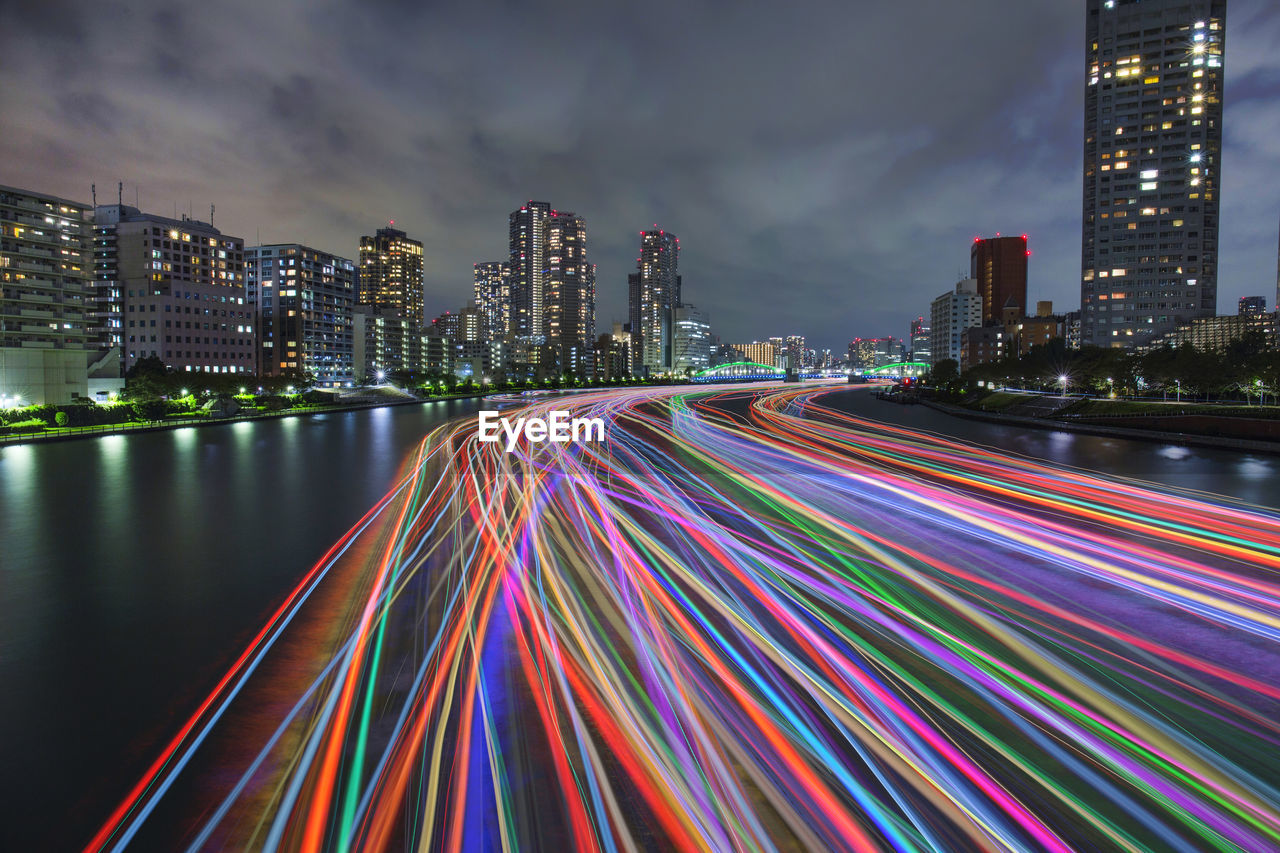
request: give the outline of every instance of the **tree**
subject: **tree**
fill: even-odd
[[[944,359],[933,365],[928,376],[928,384],[948,392],[954,391],[960,384],[960,378],[959,363],[954,359]]]
[[[155,355],[138,360],[126,373],[126,386],[122,395],[124,399],[136,401],[152,401],[168,396],[173,392],[173,376],[161,359]]]

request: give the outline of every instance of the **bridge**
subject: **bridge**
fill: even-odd
[[[783,368],[752,362],[734,362],[700,370],[689,377],[691,382],[759,381],[784,379],[788,372]],[[843,378],[848,375],[846,370],[822,370],[814,368],[809,368],[797,373],[800,379],[820,379]]]
[[[930,365],[922,362],[900,362],[892,364],[885,365],[869,370],[863,371],[862,375],[873,378],[889,378],[898,379],[906,377],[921,377],[930,371]]]
[[[713,367],[705,368],[695,373],[690,377],[691,381],[699,382],[708,381],[751,381],[783,379],[786,374],[785,369],[760,363],[744,361],[724,364]]]

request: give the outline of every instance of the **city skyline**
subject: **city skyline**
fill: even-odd
[[[88,185],[138,187],[142,209],[203,214],[217,203],[216,226],[251,243],[300,242],[349,258],[360,233],[389,218],[425,243],[427,313],[466,301],[474,263],[495,258],[494,224],[520,199],[551,198],[591,219],[600,327],[624,318],[636,228],[656,220],[685,237],[684,273],[725,340],[747,340],[799,328],[816,344],[840,347],[856,335],[896,334],[958,277],[974,234],[1029,233],[1032,251],[1028,298],[1072,307],[1078,298],[1084,4],[1001,11],[1005,31],[1021,34],[1014,48],[982,24],[993,6],[928,10],[935,24],[918,29],[920,9],[827,18],[808,8],[777,19],[741,9],[717,16],[695,8],[683,13],[665,69],[645,75],[629,13],[593,10],[564,25],[594,31],[602,48],[550,63],[549,73],[514,84],[508,65],[525,61],[530,49],[498,39],[508,56],[483,68],[458,48],[482,36],[482,13],[391,10],[403,31],[424,33],[422,55],[394,63],[357,49],[392,19],[380,6],[354,22],[340,7],[316,13],[266,62],[226,60],[260,54],[268,34],[299,10],[244,12],[256,27],[231,27],[237,16],[186,7],[111,17],[88,5],[62,4],[56,22],[24,19],[25,42],[6,44],[17,72],[1,84],[16,120],[3,145],[7,182],[88,202]],[[1277,14],[1256,4],[1233,6],[1228,21],[1218,311],[1245,295],[1269,293],[1279,209],[1261,190],[1277,161],[1275,99],[1280,80],[1267,54],[1280,36]],[[852,56],[833,49],[855,24],[883,36]],[[898,68],[867,87],[845,86],[868,67]],[[904,64],[889,47],[913,41],[924,62]],[[785,293],[767,312],[736,293]],[[457,87],[433,86],[451,66],[462,70]],[[552,24],[533,18],[532,41]]]

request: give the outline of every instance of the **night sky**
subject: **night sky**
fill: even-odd
[[[879,3],[461,4],[321,2],[120,3],[116,2],[0,3],[1,183],[87,201],[95,181],[100,202],[114,201],[117,181],[149,212],[215,214],[216,226],[249,242],[301,242],[354,258],[359,237],[391,220],[425,244],[428,317],[469,300],[473,262],[506,258],[508,212],[531,198],[587,217],[590,257],[598,266],[598,328],[626,317],[626,274],[634,269],[639,230],[655,223],[681,236],[684,298],[710,312],[714,332],[727,341],[804,333],[812,346],[842,349],[852,336],[907,335],[909,321],[966,271],[972,237],[1027,232],[1032,250],[1029,299],[1053,299],[1058,310],[1078,308],[1084,3],[1061,0]],[[1232,0],[1228,10],[1219,311],[1232,313],[1241,294],[1274,296],[1280,193],[1280,6],[1272,0]]]

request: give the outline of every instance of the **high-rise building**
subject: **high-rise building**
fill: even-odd
[[[1261,314],[1266,312],[1267,308],[1265,297],[1261,296],[1246,296],[1240,298],[1238,304],[1238,314]]]
[[[474,264],[474,298],[477,306],[485,317],[484,322],[486,339],[492,341],[503,341],[511,332],[511,267],[509,261],[494,261]]]
[[[547,264],[546,241],[546,223],[552,212],[549,203],[530,201],[509,215],[509,262],[511,309],[509,328],[511,334],[521,339],[522,345],[530,346],[530,360],[537,361],[537,347],[545,342],[545,287]]]
[[[405,375],[415,373],[427,367],[423,349],[426,341],[438,342],[445,339],[424,334],[418,323],[401,315],[397,310],[367,305],[356,305],[353,311],[353,361],[355,374],[359,382],[383,382],[394,373]],[[449,356],[447,352],[439,355],[440,363],[447,365]]]
[[[785,337],[784,346],[784,368],[796,370],[810,366],[804,335],[791,335]]]
[[[95,343],[88,335],[91,260],[89,206],[42,193],[0,186],[0,335],[0,408],[21,404],[61,404],[88,393],[87,366]]]
[[[173,370],[221,373],[254,373],[257,362],[253,313],[247,303],[243,238],[225,235],[211,224],[188,218],[174,219],[141,212],[133,207],[117,204],[97,206],[94,215],[95,328],[103,330],[105,345],[115,346],[114,319],[120,317],[121,366],[126,372],[144,358],[157,357]]]
[[[923,315],[913,320],[911,324],[911,359],[916,362],[928,364],[932,364],[931,345],[931,331],[929,323],[924,320]]]
[[[681,278],[678,272],[679,240],[675,235],[656,228],[641,233],[641,248],[637,263],[637,272],[629,276],[630,315],[633,344],[638,350],[636,361],[640,370],[650,375],[665,373],[673,368],[671,316],[681,297]]]
[[[1143,344],[1156,335],[1216,311],[1218,227],[1221,158],[1226,0],[1088,0],[1085,47],[1085,90],[1081,300],[1083,344],[1127,347]]]
[[[711,335],[709,318],[705,312],[692,305],[679,305],[674,309],[672,326],[673,348],[673,369],[679,374],[693,374],[710,366],[711,348]]]
[[[856,370],[870,369],[876,367],[876,339],[868,339],[856,338],[849,343],[848,350],[848,363],[850,367]]]
[[[998,234],[993,238],[976,238],[971,246],[971,263],[970,276],[977,281],[977,289],[982,301],[982,325],[1000,322],[1003,310],[1012,300],[1021,311],[1027,309],[1027,275],[1029,251],[1027,247],[1027,234],[1016,237],[1003,237]]]
[[[905,354],[905,345],[902,339],[898,339],[892,336],[872,339],[875,347],[875,366],[879,367],[902,362]]]
[[[592,368],[594,378],[601,381],[623,379],[632,375],[631,343],[631,335],[624,324],[614,322],[611,334],[607,333],[599,335],[596,342]]]
[[[941,295],[931,303],[930,322],[930,347],[933,365],[949,358],[959,362],[962,356],[964,332],[969,328],[982,325],[982,300],[978,292],[976,279],[970,278],[959,281],[953,289]]]
[[[446,310],[431,321],[430,326],[430,332],[434,335],[456,342],[461,339],[460,326],[460,317],[458,313]]]
[[[776,366],[777,358],[777,350],[773,343],[754,341],[747,344],[735,344],[731,345],[742,360],[772,367]]]
[[[338,387],[354,381],[353,321],[355,265],[353,261],[299,244],[277,244],[244,249],[247,302],[255,319],[257,344],[256,373],[275,377],[295,370],[309,374],[317,386]]]
[[[420,326],[424,318],[424,260],[422,243],[407,236],[406,232],[390,227],[378,229],[374,236],[361,236],[356,303],[394,312]]]
[[[595,337],[595,268],[587,260],[587,229],[585,220],[571,212],[553,211],[545,223],[546,248],[545,301],[545,336],[550,360],[558,373],[567,371],[577,376],[588,376]]]

